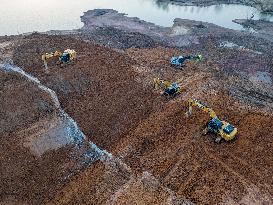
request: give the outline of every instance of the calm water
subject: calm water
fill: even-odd
[[[273,21],[273,16],[263,16],[254,8],[237,5],[225,5],[204,7],[188,6],[178,6],[162,4],[157,3],[156,0],[45,0],[1,0],[0,15],[0,35],[7,35],[24,33],[34,31],[64,30],[81,28],[80,16],[87,10],[98,8],[111,8],[128,14],[128,16],[136,16],[144,20],[149,21],[164,26],[171,26],[174,18],[178,17],[187,19],[198,20],[214,23],[221,26],[234,29],[241,29],[241,26],[231,22],[233,19],[250,17],[252,13],[255,15],[255,19],[265,18],[269,20]]]

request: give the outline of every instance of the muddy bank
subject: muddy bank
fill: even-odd
[[[80,34],[85,38],[118,48],[126,48],[135,47],[140,48],[155,47],[160,45],[170,47],[178,47],[189,46],[193,44],[199,44],[198,39],[200,36],[219,35],[226,33],[231,33],[238,36],[239,32],[212,24],[193,20],[175,19],[172,27],[163,27],[141,20],[138,18],[128,17],[124,14],[111,9],[96,9],[85,12],[81,19],[84,24],[83,28],[79,30]]]
[[[54,99],[45,91],[41,85],[16,71],[12,71],[11,68],[19,71],[19,68],[4,64],[0,64],[1,88],[1,118],[0,125],[1,144],[0,142],[1,151],[0,164],[1,162],[0,191],[0,202],[6,204],[12,203],[21,204],[43,204],[44,200],[54,196],[57,190],[61,188],[69,179],[72,176],[92,162],[97,160],[101,157],[99,149],[84,141],[83,136],[74,122],[57,107]]]
[[[250,6],[254,7],[263,12],[273,12],[273,2],[270,0],[243,0],[245,1],[239,0],[155,0],[157,4],[161,5],[168,4],[172,4],[184,6],[196,6],[194,5],[201,6],[219,5],[222,4],[237,4]]]
[[[256,35],[262,38],[267,39],[267,40],[272,42],[273,40],[273,22],[266,21],[260,20],[241,19],[240,19],[236,19],[232,21],[241,25],[247,29],[253,29]]]
[[[152,24],[136,18],[128,17],[124,14],[110,9],[96,9],[85,12],[81,19],[84,24],[82,29],[78,30],[80,38],[95,42],[114,48],[122,49],[134,47],[139,48],[144,48],[160,46],[175,47],[180,47],[191,46],[200,44],[200,39],[208,37],[207,36],[221,38],[227,36],[234,39],[247,39],[251,42],[243,41],[245,48],[253,44],[262,49],[268,46],[266,40],[267,41],[273,41],[270,37],[270,32],[264,32],[264,34],[268,34],[269,36],[261,35],[258,32],[238,31],[221,27],[211,23],[177,18],[175,19],[172,27],[163,27]],[[260,24],[260,29],[265,28],[269,26]]]
[[[240,42],[243,39],[250,39],[247,41],[243,40],[244,47],[252,47],[255,43],[255,47],[266,51],[269,46],[266,41],[273,41],[269,32],[265,31],[261,36],[258,32],[246,31],[237,31],[221,27],[211,23],[177,18],[175,19],[172,27],[162,27],[142,20],[138,18],[129,17],[124,14],[111,9],[96,9],[85,12],[81,19],[84,25],[81,29],[70,31],[52,31],[44,32],[44,34],[53,35],[61,35],[68,36],[100,44],[104,46],[117,49],[140,48],[153,48],[159,46],[182,48],[186,46],[200,45],[200,39],[208,37],[223,38],[226,36]],[[260,28],[264,27],[261,23]]]
[[[134,61],[126,55],[98,45],[69,37],[38,35],[33,35],[25,38],[21,45],[16,48],[13,59],[16,64],[26,68],[26,70],[36,76],[50,88],[56,92],[64,109],[77,121],[84,132],[93,142],[106,149],[110,149],[117,140],[131,129],[137,125],[140,120],[147,117],[154,107],[160,104],[160,97],[151,92],[152,88],[144,88],[142,84],[137,81],[138,75],[133,68]],[[69,65],[61,69],[53,62],[49,62],[50,73],[46,74],[44,69],[43,62],[39,59],[42,53],[51,48],[56,48],[63,50],[68,47],[78,50],[78,62],[73,65]]]

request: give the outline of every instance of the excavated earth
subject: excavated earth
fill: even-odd
[[[273,174],[272,126],[273,122],[272,61],[268,60],[271,55],[270,42],[265,39],[227,30],[208,24],[202,24],[206,27],[199,28],[200,22],[177,20],[174,28],[162,29],[163,41],[159,40],[157,34],[159,28],[154,28],[150,31],[145,31],[145,25],[138,31],[108,26],[104,27],[96,25],[95,32],[103,32],[103,36],[95,35],[94,31],[89,31],[85,26],[83,33],[75,35],[49,35],[35,34],[24,36],[0,38],[0,47],[1,61],[9,64],[12,59],[14,64],[40,80],[42,84],[56,92],[63,110],[72,117],[86,136],[83,148],[78,148],[74,142],[67,141],[68,122],[60,116],[60,112],[49,95],[39,89],[39,86],[20,75],[2,68],[0,74],[1,114],[0,129],[1,138],[0,157],[1,170],[0,181],[0,204],[191,204],[272,204]],[[185,100],[195,98],[205,102],[214,109],[220,119],[228,121],[237,127],[239,131],[237,138],[230,142],[214,143],[214,136],[201,134],[209,118],[207,114],[195,109],[191,118],[185,116],[186,106]],[[56,63],[57,59],[52,59],[46,72],[40,55],[55,49],[63,50],[67,48],[76,49],[79,59],[74,63],[60,66]],[[161,96],[159,91],[153,90],[152,79],[156,76],[180,83],[184,92],[171,100]],[[181,71],[169,65],[169,59],[173,56],[200,52],[206,58],[200,63],[188,63]],[[84,156],[92,154],[88,146],[88,141],[96,144],[100,150],[105,150],[109,153],[91,159]],[[139,39],[134,46],[126,46],[127,39],[130,44],[130,31],[132,39]],[[115,46],[116,39],[123,39],[122,44]],[[178,27],[180,32],[176,38],[171,31],[177,31]],[[119,29],[119,36],[112,36],[114,30]],[[107,40],[111,43],[106,47],[95,43],[105,44]],[[176,45],[170,43],[172,38],[176,39]],[[212,26],[215,32],[207,33]]]

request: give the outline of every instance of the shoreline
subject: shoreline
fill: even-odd
[[[169,0],[156,0],[156,3],[160,5],[161,4],[170,4],[184,6],[203,6],[203,7],[215,5],[227,4],[231,5],[232,4],[237,5],[241,5],[250,6],[255,8],[259,10],[263,13],[273,13],[273,2],[268,1],[264,0],[248,0],[244,1],[240,0],[228,0],[228,2],[225,0],[218,0],[220,1],[214,0]]]

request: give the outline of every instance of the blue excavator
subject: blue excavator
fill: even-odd
[[[203,60],[203,56],[201,55],[189,55],[187,56],[173,56],[171,59],[171,65],[175,66],[179,68],[183,67],[187,61],[195,60],[193,61],[198,62],[199,62]]]

